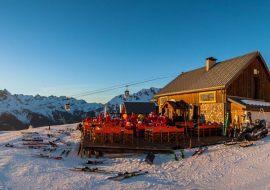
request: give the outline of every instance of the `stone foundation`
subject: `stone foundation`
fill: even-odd
[[[200,114],[201,118],[205,120],[206,122],[210,121],[211,123],[215,122],[219,123],[223,123],[223,110],[224,108],[223,103],[207,103],[205,104],[201,104],[200,107]]]

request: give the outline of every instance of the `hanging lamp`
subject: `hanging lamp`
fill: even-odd
[[[124,94],[125,99],[126,98],[129,98],[129,95],[128,86],[126,86],[126,90]]]

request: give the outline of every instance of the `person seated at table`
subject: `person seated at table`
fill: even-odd
[[[158,116],[155,111],[154,113],[153,111],[153,120],[156,121],[158,120]]]
[[[85,120],[85,122],[90,122],[91,120],[90,116],[88,116]]]
[[[163,120],[160,125],[164,127],[166,126],[166,124]]]
[[[144,120],[144,122],[147,126],[150,121],[148,117],[147,116]]]
[[[158,121],[162,122],[163,121],[163,117],[161,113],[158,117]]]
[[[149,124],[150,126],[154,126],[155,128],[156,124],[152,119]]]
[[[150,120],[150,121],[153,120],[153,116],[152,112],[151,112],[148,117]]]
[[[162,124],[158,121],[154,121],[155,127],[161,126],[159,125]]]
[[[144,130],[144,124],[140,121],[139,121],[136,126],[136,130],[140,132]]]
[[[130,122],[127,122],[125,128],[129,130],[133,129],[132,128],[132,126]]]
[[[96,117],[93,117],[92,121],[95,122],[97,122],[98,121]]]
[[[144,126],[144,124],[140,121],[136,124],[136,128],[141,127],[139,126]]]
[[[167,125],[169,123],[169,119],[167,114],[165,112],[163,119],[163,120]]]

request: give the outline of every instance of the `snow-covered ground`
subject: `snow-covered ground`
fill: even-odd
[[[221,145],[212,146],[200,156],[191,157],[195,149],[188,149],[184,150],[186,158],[184,160],[174,161],[173,155],[157,154],[153,165],[149,165],[144,162],[146,155],[115,158],[108,159],[103,157],[99,160],[108,160],[115,163],[93,166],[101,169],[114,170],[114,174],[109,174],[87,173],[70,171],[67,169],[76,166],[80,166],[87,161],[77,156],[78,147],[80,140],[80,133],[77,131],[72,132],[70,136],[56,133],[59,129],[76,128],[76,124],[68,125],[52,126],[50,131],[46,130],[46,127],[31,129],[31,131],[39,132],[39,135],[50,133],[55,133],[62,141],[71,142],[72,152],[66,157],[64,156],[65,161],[39,158],[31,157],[31,154],[42,151],[39,149],[19,149],[0,146],[0,189],[87,189],[191,189],[270,189],[270,136],[255,142],[254,145],[247,148],[242,148],[237,145],[228,147]],[[19,130],[7,133],[0,133],[0,144],[10,143],[21,147],[23,136]],[[149,171],[149,174],[135,177],[118,182],[115,182],[106,178],[121,172],[138,170]],[[51,156],[59,156],[67,146],[62,144],[58,141],[56,142],[61,150],[51,153]],[[179,150],[175,150],[179,158],[180,158]]]

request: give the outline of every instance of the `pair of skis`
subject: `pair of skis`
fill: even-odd
[[[33,138],[31,139],[22,139],[22,141],[32,141],[30,142],[37,141],[43,141],[43,139],[37,139]]]
[[[25,149],[42,149],[45,147],[43,146],[35,146],[37,145],[29,146],[25,147],[17,146],[7,143],[8,144],[4,144],[3,146],[12,148]]]
[[[21,132],[21,134],[38,134],[40,133],[34,132]]]
[[[60,142],[64,145],[70,146],[71,144],[72,143],[68,142],[67,143],[60,140]]]
[[[174,150],[172,150],[173,158],[174,156],[175,161],[179,161],[179,160]],[[184,153],[182,148],[181,150],[180,148],[180,151],[181,159],[185,159]]]
[[[116,162],[110,162],[96,161],[97,160],[92,161],[88,160],[87,163],[82,164],[82,165],[87,166],[92,165],[96,165],[107,164],[118,163]]]
[[[253,145],[253,143],[248,141],[244,141],[241,143],[236,142],[233,141],[229,142],[228,143],[226,142],[222,143],[227,146],[231,146],[234,145],[239,144],[240,147],[248,147],[252,145]]]
[[[68,169],[71,171],[87,172],[94,173],[110,174],[114,172],[114,170],[109,171],[105,170],[101,170],[97,168],[90,168],[87,166],[85,167],[75,167]]]
[[[67,157],[71,150],[71,148],[67,148],[64,150],[63,151],[60,155],[60,157],[65,154],[65,157]]]
[[[65,161],[64,160],[62,157],[53,157],[48,155],[40,154],[42,153],[38,154],[33,154],[30,156],[40,158],[52,159],[59,160]]]
[[[148,172],[149,171],[141,172],[141,170],[137,170],[139,171],[132,172],[130,173],[126,172],[123,174],[120,173],[120,176],[119,174],[119,172],[117,176],[108,177],[107,179],[113,179],[115,180],[113,181],[122,181],[122,180],[138,176],[147,174]],[[117,178],[118,179],[115,179],[113,178]],[[119,176],[121,178],[118,178]]]
[[[205,147],[203,150],[200,146],[199,149],[194,151],[194,153],[190,156],[193,157],[197,154],[198,155],[200,155],[208,149],[208,147]]]
[[[41,143],[35,142],[31,142],[29,143],[24,143],[21,145],[30,146],[46,146],[51,144],[49,143]]]

